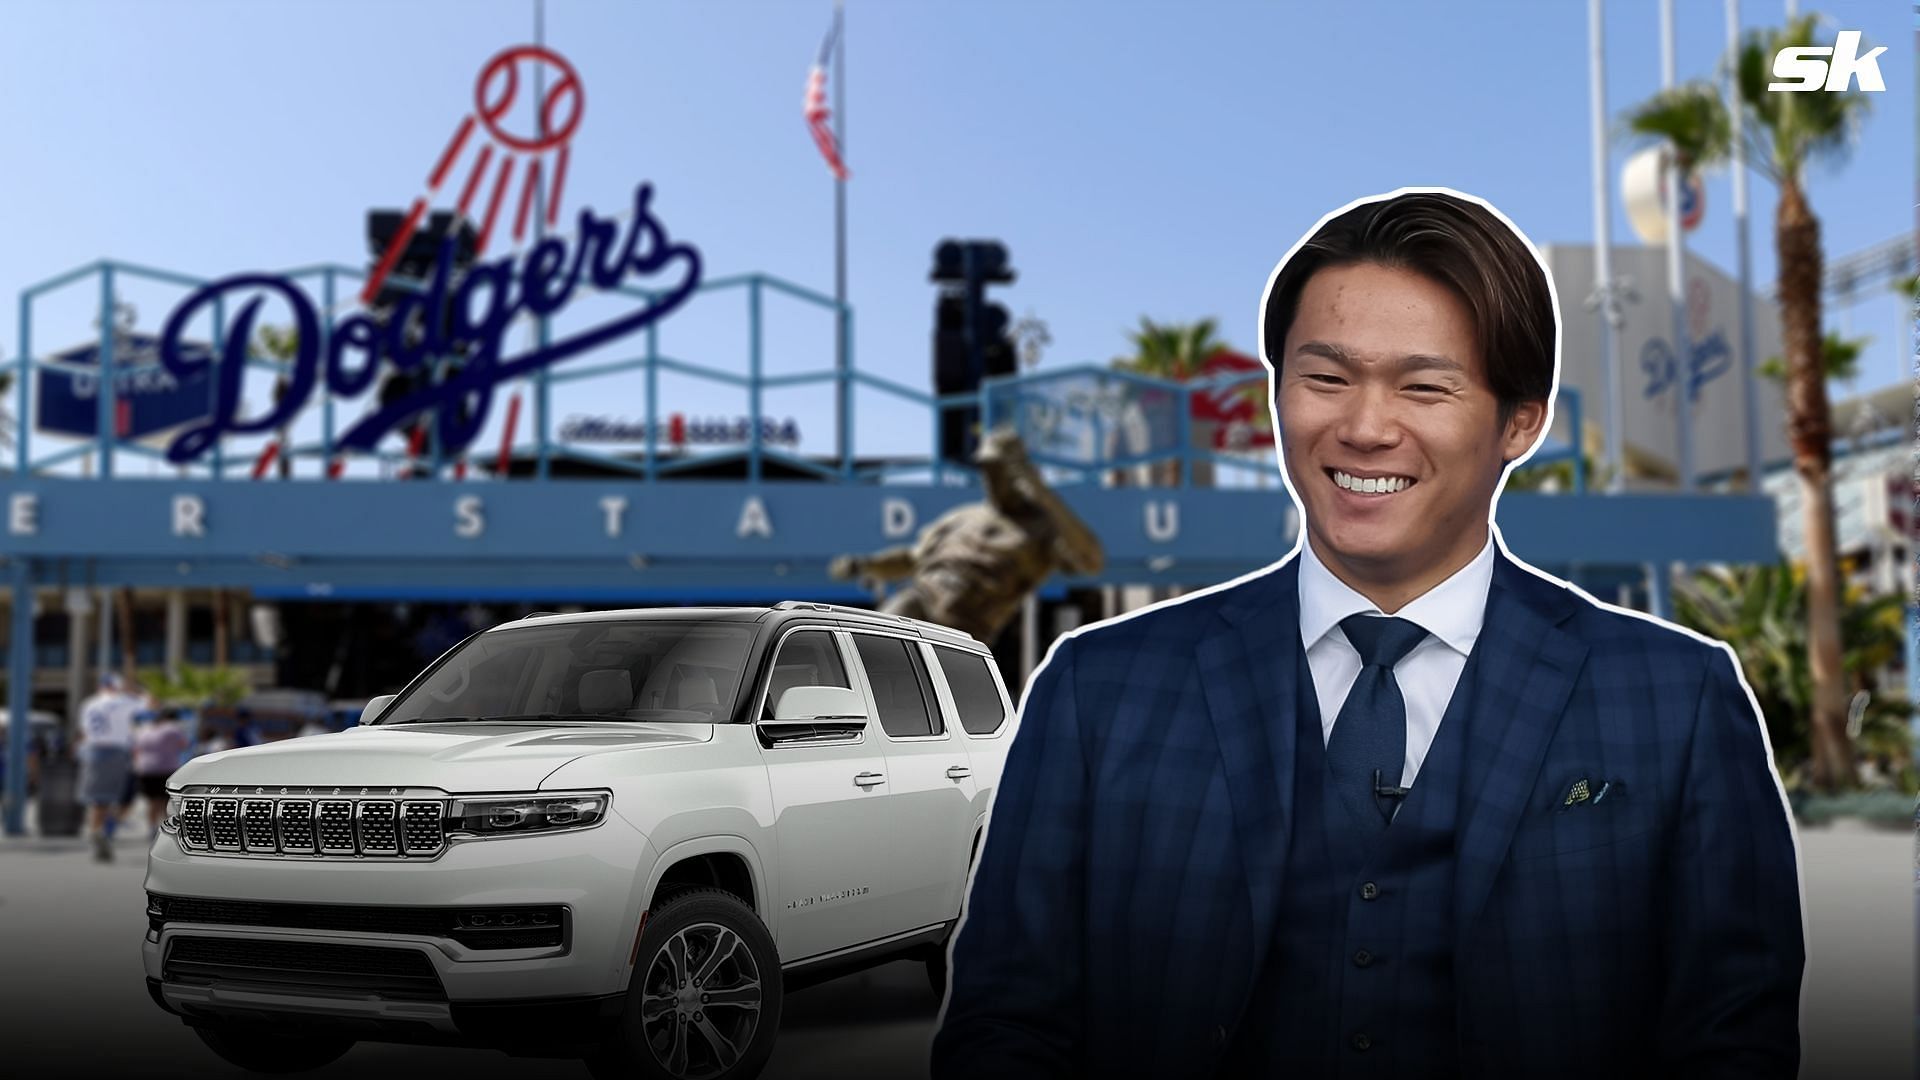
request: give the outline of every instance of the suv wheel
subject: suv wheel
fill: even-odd
[[[313,1035],[223,1024],[196,1024],[193,1031],[213,1052],[228,1063],[252,1072],[277,1074],[303,1072],[320,1068],[338,1059],[353,1047],[354,1040],[335,1036]]]
[[[587,1062],[595,1077],[688,1080],[746,1080],[759,1074],[771,1053],[781,1018],[782,988],[778,957],[770,934],[750,908],[733,895],[717,889],[701,888],[678,892],[655,907],[648,915],[618,1032]]]

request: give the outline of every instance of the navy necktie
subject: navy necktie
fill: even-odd
[[[1406,738],[1406,713],[1404,699],[1391,669],[1428,635],[1423,628],[1405,619],[1361,614],[1341,619],[1341,628],[1362,659],[1362,667],[1339,712],[1326,748],[1327,762],[1337,790],[1356,805],[1377,807],[1382,829],[1390,822],[1400,799],[1397,793],[1382,793],[1383,787],[1398,792],[1404,765]]]

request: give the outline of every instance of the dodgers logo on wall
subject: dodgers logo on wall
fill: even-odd
[[[500,51],[484,65],[475,83],[472,106],[436,154],[404,219],[359,295],[364,306],[382,291],[432,205],[450,203],[457,219],[478,219],[477,261],[459,275],[453,235],[445,237],[430,273],[382,319],[364,309],[322,329],[329,319],[294,281],[267,273],[245,273],[216,280],[193,293],[172,312],[161,334],[160,361],[181,382],[213,375],[216,389],[212,412],[174,437],[166,453],[176,463],[192,462],[226,435],[269,432],[290,423],[317,389],[349,399],[367,391],[384,366],[413,374],[449,356],[460,360],[439,378],[414,378],[410,392],[381,404],[338,437],[337,450],[371,452],[383,436],[419,413],[431,413],[442,451],[455,455],[468,447],[487,420],[495,388],[640,330],[684,304],[701,282],[701,257],[693,245],[673,240],[652,210],[653,186],[638,183],[623,220],[580,209],[571,236],[541,236],[524,251],[483,258],[508,230],[518,246],[539,214],[544,225],[558,226],[573,142],[585,113],[584,87],[572,65],[549,48],[521,46]],[[618,317],[513,355],[505,354],[506,331],[520,315],[548,316],[562,309],[582,285],[606,293],[636,277],[645,279],[648,298]],[[241,416],[248,349],[264,303],[278,297],[291,309],[298,348],[281,394],[270,410]],[[191,320],[218,301],[240,302],[217,359],[187,340]],[[532,110],[533,131],[514,127],[514,104],[536,68],[548,83]]]

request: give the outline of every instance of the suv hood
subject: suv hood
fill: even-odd
[[[434,787],[453,793],[532,791],[559,766],[591,755],[706,742],[712,738],[712,725],[611,722],[605,724],[529,725],[486,723],[446,724],[425,723],[357,728],[226,751],[192,759],[170,777],[169,786],[201,785]]]

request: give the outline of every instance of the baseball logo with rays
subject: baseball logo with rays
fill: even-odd
[[[500,51],[485,65],[475,83],[473,111],[461,119],[428,176],[424,193],[415,199],[360,295],[363,303],[371,303],[414,235],[428,208],[464,160],[466,173],[455,209],[458,216],[471,218],[475,207],[483,204],[476,252],[485,254],[509,192],[519,183],[513,214],[513,241],[523,241],[543,182],[551,184],[543,200],[546,226],[556,223],[567,173],[570,141],[584,114],[584,90],[577,72],[563,56],[541,46],[517,46]],[[523,68],[533,71],[533,85],[549,84],[535,94],[531,133],[515,129],[516,109]]]

